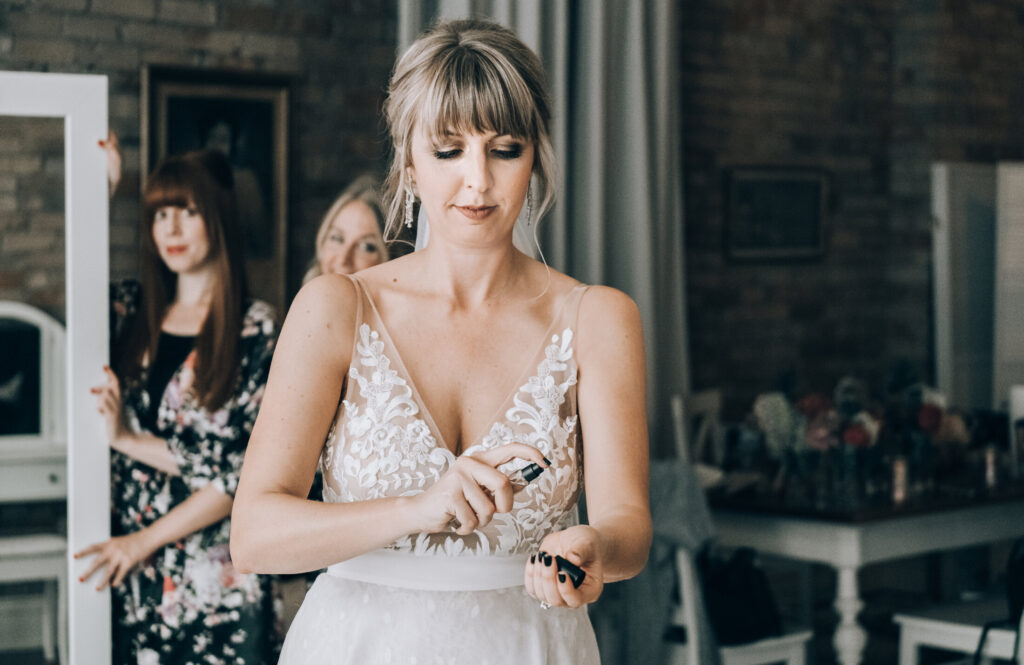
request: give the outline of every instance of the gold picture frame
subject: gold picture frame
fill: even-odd
[[[142,129],[140,135],[143,179],[164,156],[207,147],[216,147],[228,156],[234,170],[250,294],[274,305],[280,314],[285,311],[287,282],[288,144],[289,81],[285,78],[248,72],[170,67],[148,64],[142,68]]]

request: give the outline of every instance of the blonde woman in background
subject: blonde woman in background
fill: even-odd
[[[373,175],[361,175],[344,189],[325,214],[316,235],[315,254],[303,279],[304,284],[323,274],[349,274],[383,263],[390,258],[383,236],[383,216],[380,197],[380,183]],[[303,574],[274,576],[273,591],[277,630],[282,641],[309,587],[319,571]],[[322,492],[322,477],[318,471],[309,494],[309,499],[320,500]]]
[[[383,263],[390,258],[383,236],[384,216],[382,210],[378,182],[373,176],[364,175],[353,181],[335,201],[325,215],[316,236],[316,254],[303,280],[304,284],[322,274],[349,274]]]

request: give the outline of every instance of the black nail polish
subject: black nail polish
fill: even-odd
[[[536,554],[532,554],[530,558],[530,563],[533,564],[535,563],[536,558]]]
[[[566,576],[565,574],[560,572],[558,575],[558,579],[560,583],[565,583],[566,581]]]
[[[558,570],[563,573],[569,576],[573,584],[574,588],[578,588],[584,580],[586,575],[585,571],[571,562],[560,556],[555,557]]]
[[[543,462],[544,461],[546,465],[551,466],[552,464],[552,463],[546,456],[544,457],[543,458]]]
[[[545,553],[544,556],[544,565],[546,566],[550,566],[552,562],[552,557],[549,555]]]

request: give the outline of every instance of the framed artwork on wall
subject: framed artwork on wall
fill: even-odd
[[[141,148],[144,178],[162,157],[204,148],[216,148],[227,156],[233,167],[250,291],[253,296],[267,301],[284,312],[286,287],[288,168],[288,82],[285,78],[244,72],[166,67],[145,64],[142,74],[142,111]]]
[[[732,167],[725,172],[725,249],[727,258],[740,261],[811,259],[819,257],[823,254],[828,207],[828,177],[825,170],[806,168],[762,167]]]

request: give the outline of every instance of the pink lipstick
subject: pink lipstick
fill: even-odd
[[[489,216],[496,208],[496,206],[456,206],[456,209],[466,217],[473,220],[482,220]]]

